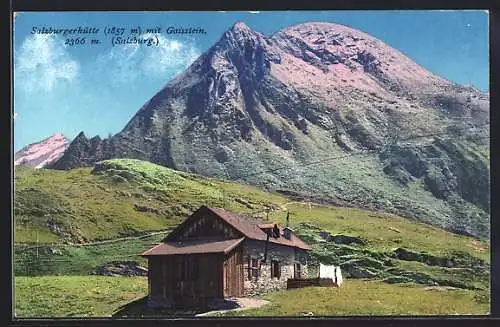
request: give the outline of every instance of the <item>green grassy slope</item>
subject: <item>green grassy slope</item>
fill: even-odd
[[[176,225],[202,204],[220,206],[239,211],[253,211],[261,209],[267,204],[285,202],[285,198],[269,194],[250,186],[204,178],[194,175],[178,172],[149,163],[136,160],[112,160],[104,163],[99,173],[92,173],[92,169],[87,168],[62,171],[16,167],[15,176],[15,242],[36,242],[37,234],[39,242],[46,243],[66,241],[76,243],[109,239],[121,236],[134,235],[142,232],[164,230]],[[225,201],[222,189],[226,192]]]
[[[36,241],[36,230],[41,243],[62,242],[66,237],[53,232],[47,225],[49,220],[54,220],[69,231],[83,235],[89,241],[96,241],[124,236],[169,229],[176,225],[202,204],[224,207],[239,212],[263,212],[267,206],[272,208],[268,219],[284,223],[287,209],[291,214],[291,227],[303,222],[308,222],[327,231],[360,236],[369,241],[370,248],[381,251],[396,247],[402,247],[439,254],[454,251],[463,251],[489,261],[489,243],[461,236],[427,225],[393,215],[352,208],[345,208],[295,203],[283,196],[269,193],[254,187],[180,172],[146,162],[136,160],[120,159],[105,161],[95,174],[90,168],[62,171],[17,167],[15,174],[15,242],[31,243]]]
[[[446,255],[458,251],[465,252],[489,262],[489,243],[464,236],[451,233],[442,229],[393,215],[353,208],[345,208],[328,206],[310,205],[306,203],[293,203],[285,206],[290,213],[290,219],[292,227],[307,223],[334,234],[344,234],[360,237],[367,242],[367,247],[375,251],[382,252],[389,251],[397,247],[402,247],[421,252],[425,251],[437,255]],[[284,224],[286,217],[282,212],[274,212],[269,215],[269,219]]]
[[[147,260],[138,254],[152,247],[160,242],[167,234],[166,232],[149,236],[131,237],[127,239],[91,245],[49,245],[45,244],[38,247],[30,244],[19,243],[14,245],[14,272],[15,276],[33,276],[56,275],[88,275],[94,272],[98,268],[111,261],[135,261],[147,268]]]

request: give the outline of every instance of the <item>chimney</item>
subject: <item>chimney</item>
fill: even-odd
[[[271,232],[269,230],[267,233],[266,243],[265,244],[265,248],[264,257],[262,261],[263,261],[265,264],[267,260],[268,250],[268,245]]]
[[[274,238],[279,238],[280,236],[280,230],[278,226],[276,225],[278,224],[275,224],[272,230],[272,231]]]
[[[287,227],[286,226],[283,230],[283,235],[286,239],[290,240],[291,239],[291,235],[293,231],[291,228]]]

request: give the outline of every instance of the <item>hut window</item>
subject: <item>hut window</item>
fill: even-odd
[[[278,260],[272,260],[271,265],[271,277],[273,278],[277,278],[279,279],[281,274],[280,263]]]
[[[251,258],[249,255],[248,260],[248,279],[258,279],[259,272],[258,263],[258,259],[254,258]]]
[[[251,265],[252,277],[257,278],[258,278],[258,259],[254,258],[252,258],[251,261]]]

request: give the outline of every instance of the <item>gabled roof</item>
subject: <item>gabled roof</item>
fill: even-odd
[[[266,241],[268,235],[259,227],[262,225],[267,225],[267,223],[244,214],[235,213],[218,208],[206,208],[209,210],[232,226],[249,239]],[[290,239],[283,238],[283,227],[279,226],[281,236],[277,238],[270,237],[268,242],[282,245],[294,247],[306,250],[310,250],[312,247],[293,234],[291,235]]]
[[[266,238],[266,234],[259,228],[258,220],[250,216],[245,215],[236,213],[218,208],[207,208],[220,218],[222,219],[240,232],[247,237],[253,239],[262,239],[262,237]]]
[[[223,240],[205,239],[199,239],[192,241],[170,242],[162,243],[142,253],[141,256],[170,255],[195,254],[218,253],[228,253],[243,241],[243,237],[238,239]]]
[[[219,208],[202,206],[179,225],[163,240],[163,243],[154,248],[143,253],[144,256],[151,255],[159,255],[178,254],[185,253],[204,253],[210,253],[221,252],[225,243],[212,243],[216,241],[210,241],[205,238],[199,239],[195,241],[187,240],[179,242],[179,233],[188,225],[197,219],[197,215],[208,212],[232,227],[240,234],[234,239],[242,239],[247,238],[252,240],[267,241],[268,234],[260,228],[272,227],[270,223],[253,217],[247,214],[236,213]],[[306,243],[292,233],[289,240],[284,237],[283,227],[279,226],[280,232],[280,238],[269,237],[269,242],[275,244],[292,247],[305,250],[311,250],[311,246]],[[185,244],[186,249],[180,250],[182,244]],[[203,246],[208,246],[207,250],[201,250]]]

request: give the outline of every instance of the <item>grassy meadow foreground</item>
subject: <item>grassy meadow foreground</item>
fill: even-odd
[[[110,316],[120,306],[129,302],[139,296],[147,294],[148,285],[146,277],[118,277],[96,276],[42,276],[40,277],[15,277],[15,311],[17,317],[101,317]]]
[[[485,314],[489,312],[490,254],[489,242],[451,233],[445,230],[386,213],[307,202],[275,193],[270,193],[251,186],[179,172],[143,161],[122,159],[105,161],[95,167],[59,171],[16,167],[15,186],[15,236],[14,253],[16,317],[85,316],[110,316],[124,305],[147,295],[147,281],[146,277],[98,276],[99,267],[114,261],[131,261],[146,268],[147,262],[137,255],[160,242],[168,232],[202,204],[248,213],[282,223],[289,211],[291,226],[300,237],[313,246],[309,272],[311,277],[317,276],[315,268],[319,262],[341,266],[345,281],[341,288],[312,288],[284,291],[263,296],[270,304],[261,308],[229,314],[248,315],[299,315],[309,311],[317,315],[426,314]],[[341,242],[334,238],[324,237],[325,234],[341,236],[353,242]]]
[[[344,315],[420,315],[489,314],[489,304],[487,300],[471,291],[433,287],[425,287],[420,285],[410,284],[390,285],[379,281],[349,280],[339,288],[312,287],[283,291],[265,296],[271,303],[263,307],[246,311],[230,313],[225,315],[258,316],[298,316],[312,312],[315,316]]]
[[[272,303],[260,308],[228,313],[224,315],[253,316],[300,316],[304,313],[311,312],[316,316],[335,315],[400,315],[487,314],[489,310],[488,302],[471,291],[452,289],[442,289],[411,284],[391,285],[378,281],[349,280],[339,288],[327,288],[313,287],[279,292],[265,296]],[[16,313],[18,317],[93,317],[112,316],[121,307],[132,301],[147,295],[147,279],[143,277],[72,276],[45,276],[41,277],[16,277]]]

